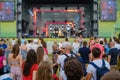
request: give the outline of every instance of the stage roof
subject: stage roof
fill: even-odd
[[[22,0],[30,4],[89,4],[93,3],[93,0]]]

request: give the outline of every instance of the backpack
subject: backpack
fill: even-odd
[[[84,71],[84,76],[86,76],[87,72],[86,73],[86,68],[83,60],[82,57],[80,57],[73,53],[71,53],[71,56],[66,55],[68,54],[63,54],[67,57],[64,61],[64,65],[68,60],[70,58],[72,58],[77,60],[82,64]]]
[[[92,62],[89,63],[92,65],[95,69],[96,67],[96,72],[97,76],[96,74],[97,78],[96,80],[100,80],[103,75],[110,71],[105,65],[105,62],[102,58],[102,67],[98,67],[97,65]]]

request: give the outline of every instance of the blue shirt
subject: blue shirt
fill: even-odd
[[[7,47],[7,45],[5,44],[0,44],[0,48],[6,49]]]

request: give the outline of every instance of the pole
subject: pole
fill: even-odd
[[[2,15],[0,15],[0,38],[1,36],[1,27]]]

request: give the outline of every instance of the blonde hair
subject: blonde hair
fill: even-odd
[[[41,61],[41,63],[39,65],[38,72],[37,70],[36,80],[52,80],[52,68],[50,62],[46,61]]]

